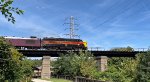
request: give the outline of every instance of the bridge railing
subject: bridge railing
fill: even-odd
[[[108,49],[106,49],[102,47],[88,47],[88,50],[91,51],[112,51],[110,50],[114,48]],[[144,51],[142,52],[150,50],[150,48],[133,48],[132,51]],[[122,47],[113,47],[116,48],[124,48]],[[125,51],[127,50],[123,50],[121,51]]]
[[[88,47],[88,51],[112,51],[110,50],[114,48],[108,49],[106,49],[102,47]],[[132,52],[133,51],[146,51],[150,50],[149,48],[133,48]],[[51,51],[87,51],[85,50],[77,49],[75,50],[48,50]],[[49,49],[45,49],[41,48],[42,49],[16,49],[19,50],[35,50],[44,51]],[[118,46],[117,48],[119,48]],[[121,46],[120,48],[122,48]],[[124,51],[126,51],[125,49]]]
[[[149,48],[135,48],[132,50],[137,51],[146,51],[150,50]]]
[[[88,50],[91,51],[109,51],[109,50],[102,47],[88,47]]]

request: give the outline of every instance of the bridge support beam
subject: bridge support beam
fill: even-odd
[[[97,62],[98,70],[103,71],[107,70],[107,60],[108,60],[107,56],[97,56],[96,58]]]
[[[42,61],[43,59],[42,66],[41,77],[42,79],[47,78],[45,79],[50,79],[51,72],[50,69],[50,56],[43,56]]]

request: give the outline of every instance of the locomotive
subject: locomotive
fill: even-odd
[[[28,38],[14,37],[4,37],[8,43],[9,43],[14,46],[18,49],[39,49],[54,50],[80,50],[78,49],[86,50],[87,48],[87,42],[85,41],[80,40],[82,39],[77,39],[61,38],[52,38],[52,37],[50,38],[46,37],[42,38],[32,37]]]

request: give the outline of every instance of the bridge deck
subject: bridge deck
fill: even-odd
[[[47,55],[53,57],[59,57],[60,53],[66,54],[65,53],[71,52],[71,51],[65,50],[17,50],[20,52],[24,55],[28,57],[41,57],[45,55]],[[144,51],[134,51],[130,52],[124,51],[92,51],[86,50],[90,52],[95,56],[101,56],[116,57],[134,57],[137,53],[141,53]],[[73,51],[74,52],[80,52],[78,51]]]

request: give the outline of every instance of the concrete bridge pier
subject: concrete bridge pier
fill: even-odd
[[[50,79],[51,72],[50,69],[50,56],[43,56],[42,61],[42,66],[41,77],[42,79],[47,78],[45,79]]]
[[[107,60],[108,60],[107,56],[97,56],[96,58],[97,62],[98,70],[103,71],[107,70]]]

